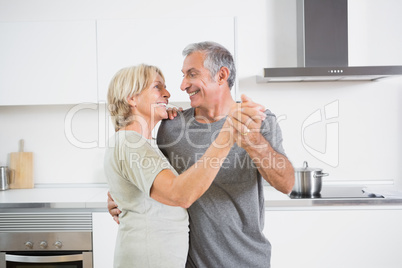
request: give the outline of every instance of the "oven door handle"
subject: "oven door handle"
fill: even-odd
[[[16,255],[6,254],[5,257],[6,261],[14,262],[29,263],[55,263],[68,262],[79,261],[83,261],[83,254],[66,255],[52,256],[34,256]]]

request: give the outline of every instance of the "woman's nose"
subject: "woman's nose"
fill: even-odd
[[[171,98],[169,97],[171,96],[169,92],[166,88],[167,87],[164,88],[163,97],[167,98]]]

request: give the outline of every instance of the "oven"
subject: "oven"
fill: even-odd
[[[42,213],[44,212],[32,213],[27,212],[23,213],[0,213],[0,268],[93,268],[92,245],[92,213],[88,212],[79,213],[75,212],[56,212]]]

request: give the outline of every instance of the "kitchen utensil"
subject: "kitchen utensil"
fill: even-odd
[[[291,194],[301,196],[317,196],[320,194],[322,187],[322,177],[330,175],[327,173],[322,173],[322,169],[318,168],[312,168],[308,167],[307,161],[304,161],[303,168],[295,168],[295,183]]]
[[[33,152],[24,152],[24,140],[21,139],[19,143],[19,152],[10,153],[10,169],[12,169],[14,173],[14,177],[12,182],[10,184],[10,189],[21,189],[21,188],[25,189],[34,187],[33,174]]]
[[[1,166],[0,169],[0,191],[1,191],[9,189],[9,185],[11,182],[11,170],[6,166]]]

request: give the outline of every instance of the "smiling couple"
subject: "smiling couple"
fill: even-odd
[[[104,167],[110,191],[108,202],[109,211],[119,224],[114,259],[114,267],[270,267],[271,245],[263,234],[264,218],[263,178],[281,192],[290,193],[294,182],[293,167],[286,157],[282,145],[282,136],[275,115],[243,95],[241,103],[236,103],[229,92],[234,84],[236,72],[233,57],[227,49],[215,42],[203,42],[188,45],[184,50],[183,77],[181,89],[189,94],[192,107],[184,111],[166,110],[169,97],[162,72],[155,66],[141,65],[120,70],[111,81],[108,93],[109,109],[115,126],[114,145],[106,150]],[[255,159],[263,159],[268,155],[284,165],[261,166]],[[160,120],[169,118],[160,124],[156,145],[152,140],[151,131]],[[255,164],[242,166],[234,164],[239,157]],[[153,164],[133,164],[133,153],[136,160]],[[182,161],[173,161],[179,157]],[[184,162],[191,165],[179,165]],[[225,162],[225,169],[220,168]]]

